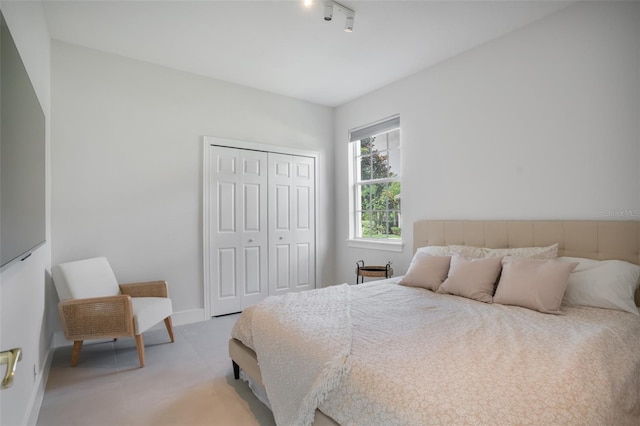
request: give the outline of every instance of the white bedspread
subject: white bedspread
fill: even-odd
[[[629,313],[586,307],[562,307],[563,315],[543,314],[523,308],[483,303],[454,296],[435,294],[426,290],[400,286],[382,281],[352,287],[350,309],[353,334],[350,359],[351,371],[343,385],[333,390],[319,408],[342,425],[513,424],[640,425],[640,318]],[[250,309],[242,315],[232,335],[258,351],[246,327]],[[260,365],[264,376],[266,366]]]
[[[352,331],[350,312],[350,286],[344,285],[268,298],[254,307],[251,324],[253,341],[268,399],[278,425],[311,425],[316,409],[332,389],[342,386],[350,369],[349,357],[351,349]]]

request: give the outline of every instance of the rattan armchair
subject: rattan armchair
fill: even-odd
[[[74,342],[71,363],[72,368],[77,365],[80,351],[85,340],[125,337],[135,337],[140,366],[144,367],[145,361],[143,333],[163,319],[171,341],[175,342],[171,320],[172,306],[168,294],[168,284],[164,281],[159,281],[125,284],[118,284],[111,268],[106,258],[102,257],[65,263],[55,266],[52,271],[55,286],[61,301],[58,307],[65,337]]]

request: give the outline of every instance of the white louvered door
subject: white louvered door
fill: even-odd
[[[212,315],[219,315],[241,311],[246,307],[259,301],[268,295],[268,269],[267,186],[267,153],[214,146],[210,150],[210,209],[209,236],[210,252],[209,264],[211,292]]]
[[[268,296],[316,288],[315,241],[315,158],[212,145],[208,145],[206,152],[208,156],[205,175],[205,192],[208,205],[205,209],[205,293],[209,293],[210,313],[215,316],[238,312]]]

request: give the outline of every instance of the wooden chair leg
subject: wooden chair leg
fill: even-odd
[[[135,336],[137,349],[140,365],[140,367],[144,367],[145,362],[144,347],[144,341],[143,336],[144,335],[140,334]]]
[[[174,337],[171,318],[170,316],[166,318],[165,317],[164,321],[166,328],[170,337],[171,342],[173,343],[174,341]]]
[[[79,354],[81,350],[83,343],[82,339],[81,341],[74,341],[71,360],[71,367],[76,367],[78,362]]]

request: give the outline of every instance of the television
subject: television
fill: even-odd
[[[0,11],[0,269],[5,269],[11,264],[27,259],[35,249],[45,243],[46,235],[46,196],[45,155],[46,143],[45,116],[3,15]]]

